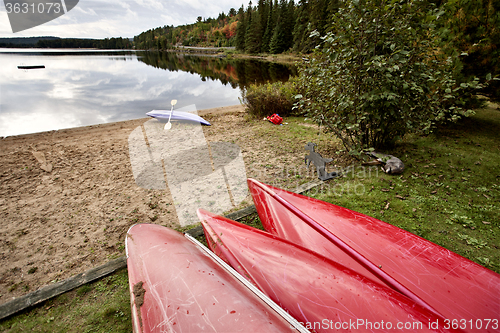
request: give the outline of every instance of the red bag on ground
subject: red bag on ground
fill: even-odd
[[[268,120],[274,124],[279,125],[283,122],[283,118],[281,118],[278,114],[274,114],[266,118],[268,119]]]

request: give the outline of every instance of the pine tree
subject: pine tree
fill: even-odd
[[[253,17],[252,18],[253,10],[252,3],[250,0],[246,13],[246,23],[245,42],[245,46],[244,50],[246,51],[246,46],[250,36],[251,28]]]
[[[272,0],[269,0],[269,12],[268,12],[266,28],[264,33],[261,48],[261,52],[266,53],[270,52],[270,42],[273,35],[277,19],[277,11],[278,5],[277,0],[275,0],[274,6]]]
[[[261,26],[260,37],[260,52],[263,52],[264,47],[263,42],[264,44],[264,35],[266,31],[268,22],[268,18],[270,10],[270,4],[272,4],[272,0],[259,0],[258,8],[260,19]]]
[[[333,1],[337,2],[337,0],[310,0],[308,6],[309,17],[308,19],[307,28],[304,33],[303,38],[301,43],[302,47],[302,52],[308,53],[312,51],[321,41],[319,37],[324,35],[329,30],[330,24],[330,18],[329,4]],[[310,36],[313,31],[317,31],[319,33],[314,37]]]
[[[242,5],[239,10],[238,12],[239,20],[237,27],[236,34],[236,49],[242,51],[246,50],[245,49],[245,44],[247,27],[246,24],[246,17],[243,5]]]
[[[329,21],[333,21],[333,15],[335,15],[337,13],[340,6],[340,0],[328,0],[327,9],[328,18],[328,22],[326,24],[328,30],[329,22]]]
[[[278,11],[279,11],[278,17],[277,24],[274,30],[270,43],[270,52],[274,54],[281,53],[288,50],[293,44],[293,38],[292,34],[293,28],[293,14],[290,9],[289,4],[286,0],[281,0],[280,2]]]
[[[296,21],[293,33],[294,38],[293,47],[294,51],[299,52],[305,52],[305,42],[308,36],[309,11],[309,5],[308,0],[300,0],[299,5],[297,9],[297,14]]]
[[[285,19],[285,51],[293,47],[293,33],[295,25],[296,15],[296,10],[294,0],[290,0],[288,3],[287,8],[287,15]]]
[[[473,1],[459,0],[450,0],[443,3],[442,9],[444,10],[446,19],[441,23],[442,37],[444,46],[442,49],[446,54],[451,55],[458,53],[462,53],[460,59],[461,65],[456,67],[462,71],[460,81],[465,81],[471,77],[477,76],[483,80],[488,76],[500,78],[500,1],[496,0],[477,0]],[[482,92],[500,101],[500,80],[492,80],[484,91]]]
[[[254,54],[259,53],[261,50],[262,34],[263,36],[262,29],[261,18],[258,11],[254,11],[251,15],[251,20],[250,25],[248,25],[246,42],[245,47],[247,53]]]

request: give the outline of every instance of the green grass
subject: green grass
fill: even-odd
[[[402,175],[386,175],[380,169],[357,166],[340,179],[331,181],[324,191],[317,193],[311,191],[311,196],[372,216],[416,234],[455,252],[488,268],[500,273],[500,111],[490,108],[477,111],[476,115],[450,128],[440,129],[437,133],[427,136],[411,136],[390,153],[404,160],[406,168]]]
[[[123,269],[96,282],[84,285],[73,291],[66,293],[15,316],[0,322],[0,332],[18,332],[73,332],[77,333],[96,332],[132,332],[130,303],[127,270]]]
[[[257,229],[264,230],[264,228],[261,222],[257,213],[253,213],[251,214],[246,216],[238,220],[238,222],[242,223]],[[196,239],[204,245],[208,247],[208,245],[204,234],[200,236],[195,237]]]
[[[335,152],[340,149],[340,145],[337,139],[333,138],[328,134],[323,133],[323,127],[319,128],[318,125],[311,120],[306,120],[302,117],[285,117],[283,126],[277,126],[261,120],[252,120],[255,122],[260,122],[266,124],[263,126],[258,126],[255,130],[255,136],[264,138],[268,146],[275,152],[271,157],[272,161],[261,160],[255,161],[249,161],[248,165],[251,169],[253,164],[258,164],[265,169],[268,175],[273,175],[270,185],[286,189],[293,189],[297,186],[311,181],[316,179],[316,170],[312,165],[308,169],[304,162],[304,157],[308,152],[304,146],[309,142],[313,142],[317,144],[316,151],[320,153],[323,157],[335,157],[335,160],[329,164],[329,167],[334,164],[343,164],[349,157],[336,155]]]
[[[264,230],[264,228],[261,222],[257,213],[254,213],[244,217],[237,222],[239,222],[245,224],[249,226],[257,229]]]

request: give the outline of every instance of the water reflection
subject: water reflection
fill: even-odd
[[[193,104],[199,109],[239,104],[240,88],[244,88],[248,83],[281,80],[286,80],[293,71],[284,67],[252,60],[232,60],[210,57],[185,56],[169,53],[121,51],[111,52],[60,50],[22,50],[18,52],[4,49],[0,51],[0,136],[6,136],[118,121],[145,117],[145,113],[153,109],[169,108],[170,99],[179,99],[178,107]],[[16,68],[20,65],[45,65],[45,69],[21,70]]]
[[[252,59],[230,59],[225,57],[207,56],[197,56],[180,54],[168,52],[138,52],[138,60],[156,68],[160,68],[170,71],[177,71],[179,70],[199,74],[203,82],[208,79],[221,81],[224,85],[229,84],[234,88],[238,88],[245,89],[249,84],[282,81],[286,81],[291,76],[296,76],[296,67],[292,65],[279,64]]]

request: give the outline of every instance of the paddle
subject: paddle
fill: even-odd
[[[174,105],[177,103],[177,99],[176,101],[175,99],[171,101],[171,110],[167,124],[164,126],[164,130],[169,130],[171,127],[172,126],[170,121],[171,119],[172,114]]]

